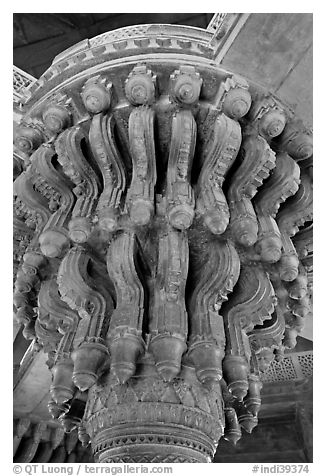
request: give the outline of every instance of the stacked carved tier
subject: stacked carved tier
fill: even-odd
[[[235,444],[241,436],[241,428],[250,433],[256,424],[260,401],[260,375],[274,358],[281,359],[284,349],[291,349],[311,312],[312,254],[312,135],[276,97],[217,67],[206,58],[164,56],[161,61],[150,56],[141,60],[107,63],[92,69],[86,64],[80,74],[47,85],[30,100],[15,143],[25,156],[24,171],[14,180],[17,269],[14,299],[17,320],[24,325],[25,338],[36,339],[49,355],[48,363],[53,375],[49,408],[53,418],[58,418],[67,432],[77,427],[84,444],[90,438],[98,462],[139,461],[211,461],[221,435]]]

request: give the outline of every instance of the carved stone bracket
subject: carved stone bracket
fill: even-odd
[[[103,190],[98,202],[97,209],[99,220],[99,225],[103,230],[111,232],[117,228],[117,223],[122,204],[123,197],[126,187],[126,174],[124,164],[118,151],[114,137],[114,121],[112,116],[105,116],[98,114],[93,117],[89,133],[90,145],[94,156],[102,173],[104,185]]]
[[[167,210],[170,224],[176,228],[182,230],[189,228],[193,220],[195,203],[194,193],[190,184],[192,162],[194,154],[196,139],[196,123],[190,111],[178,111],[172,119],[172,134],[170,152],[167,173],[167,184],[166,197],[168,205]]]
[[[130,148],[133,166],[132,180],[127,195],[126,201],[129,211],[131,220],[137,225],[144,225],[148,223],[154,211],[154,189],[156,182],[156,163],[154,137],[154,113],[152,109],[145,107],[140,107],[133,110],[130,115],[129,122],[129,136]]]
[[[263,180],[269,176],[270,172],[275,166],[275,154],[269,146],[265,139],[258,135],[252,135],[247,137],[243,140],[240,159],[241,161],[237,170],[232,176],[231,183],[228,192],[228,199],[231,217],[230,222],[230,229],[233,239],[238,243],[244,246],[251,246],[257,241],[258,235],[258,224],[256,215],[251,200],[257,192],[258,187],[262,185]]]
[[[205,160],[200,173],[197,184],[198,193],[196,206],[199,214],[203,215],[205,224],[213,234],[223,234],[229,222],[229,209],[226,199],[222,190],[222,186],[227,172],[236,158],[241,142],[241,129],[238,123],[223,114],[217,117],[215,122],[213,131],[210,136],[204,152]]]
[[[75,202],[75,198],[72,192],[73,183],[58,169],[55,150],[51,147],[42,145],[33,155],[32,168],[38,178],[38,187],[40,187],[44,194],[50,193],[49,209],[53,212],[49,219],[45,225],[39,238],[40,248],[43,254],[48,257],[55,257],[60,256],[65,249],[69,246],[68,228],[68,224],[71,218],[71,213]]]
[[[222,360],[224,356],[225,339],[223,323],[223,319],[219,312],[222,303],[227,300],[227,294],[231,292],[238,279],[240,271],[240,261],[236,251],[230,242],[217,241],[212,243],[207,256],[207,263],[199,275],[199,279],[193,292],[189,305],[190,329],[188,354],[194,364],[198,378],[201,382],[216,381],[220,380],[222,376]]]
[[[154,290],[153,302],[151,304],[149,327],[151,339],[149,343],[149,350],[153,355],[158,371],[165,381],[170,381],[180,372],[182,355],[186,349],[186,342],[188,330],[188,324],[187,315],[184,298],[185,294],[185,288],[188,271],[188,245],[186,236],[180,232],[171,230],[159,236],[159,261]]]
[[[231,392],[237,399],[242,400],[247,393],[249,385],[248,383],[249,365],[251,352],[247,333],[253,329],[255,325],[262,325],[266,319],[270,319],[273,311],[276,300],[273,287],[266,272],[259,268],[244,267],[241,271],[239,279],[235,288],[235,292],[221,310],[224,320],[224,324],[226,340],[226,355],[223,362],[223,370],[228,387]]]
[[[98,263],[83,248],[75,247],[70,249],[62,261],[58,273],[58,278],[59,291],[63,300],[73,309],[77,311],[81,318],[76,333],[74,344],[75,349],[72,355],[74,363],[74,370],[72,378],[76,386],[82,391],[88,389],[97,379],[99,370],[108,357],[108,350],[105,344],[105,337],[113,308],[113,303],[110,290],[112,286],[107,275],[105,268],[102,264]]]
[[[282,252],[282,243],[281,234],[276,222],[275,218],[281,203],[285,202],[288,198],[297,192],[300,181],[300,168],[291,157],[284,153],[276,155],[276,164],[263,188],[261,188],[254,200],[254,204],[257,215],[259,228],[256,246],[262,260],[269,262],[277,262],[281,258]]]
[[[95,208],[100,187],[99,179],[96,172],[87,159],[84,154],[86,143],[86,135],[80,126],[76,126],[65,131],[56,139],[55,146],[58,155],[58,159],[63,168],[64,172],[75,185],[73,192],[77,198],[75,205],[72,212],[72,218],[69,223],[69,235],[72,240],[77,243],[83,243],[88,240],[92,230],[92,217]]]
[[[143,285],[141,284],[137,252],[137,242],[134,234],[125,232],[117,236],[109,248],[107,258],[107,264],[108,272],[114,284],[117,298],[117,304],[111,318],[107,336],[111,355],[111,371],[115,373],[121,383],[125,382],[135,373],[138,356],[144,352],[144,343],[142,335],[143,331],[144,303],[145,298]]]

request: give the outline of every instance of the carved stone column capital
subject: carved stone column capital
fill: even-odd
[[[137,25],[99,35],[61,54],[32,88],[16,138],[16,146],[25,152],[14,183],[15,241],[15,309],[17,321],[25,326],[23,334],[49,355],[47,363],[52,373],[50,412],[66,432],[75,432],[67,446],[54,437],[51,446],[42,444],[40,452],[53,462],[67,457],[70,462],[81,457],[75,441],[77,436],[84,447],[90,444],[97,462],[211,462],[220,438],[235,443],[240,439],[242,430],[250,433],[259,421],[261,374],[287,348],[292,348],[311,312],[312,252],[312,138],[285,103],[261,86],[227,70],[213,61],[212,32],[178,25]],[[28,440],[19,457],[33,458],[40,439]]]

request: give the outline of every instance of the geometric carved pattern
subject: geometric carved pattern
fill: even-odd
[[[306,353],[308,354],[304,354],[298,355],[298,359],[300,366],[302,374],[306,377],[310,377],[312,375],[313,369],[313,353]]]
[[[290,355],[286,355],[280,362],[274,360],[269,367],[265,372],[261,374],[261,378],[262,382],[269,383],[269,382],[286,381],[300,380],[311,376],[313,371],[313,353],[309,351],[310,352],[294,353]]]

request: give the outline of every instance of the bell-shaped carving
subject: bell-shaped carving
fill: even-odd
[[[121,385],[124,384],[131,376],[135,374],[136,368],[136,363],[138,358],[144,351],[144,346],[141,340],[134,335],[125,333],[124,335],[113,340],[110,345],[111,361],[110,369],[117,377]]]
[[[157,369],[164,381],[170,382],[180,373],[180,365],[182,356],[186,349],[186,345],[184,339],[176,337],[176,336],[160,334],[152,339],[149,346],[149,350],[153,355]]]
[[[100,368],[104,363],[108,357],[109,354],[106,346],[98,342],[84,342],[76,349],[72,353],[71,357],[73,361],[73,370],[72,379],[74,383],[79,389],[81,391],[85,391],[91,387],[98,380],[98,372]]]
[[[230,442],[235,446],[241,437],[242,436],[240,424],[239,424],[236,412],[234,408],[230,407],[226,407],[225,410],[225,424],[226,424],[224,432],[224,436],[223,436],[225,440]]]
[[[111,89],[112,85],[111,83],[107,83],[106,79],[99,76],[98,76],[88,79],[83,87],[81,95],[84,104],[87,110],[93,114],[107,111],[109,109],[111,102]]]
[[[246,396],[249,386],[248,381],[248,377],[249,371],[247,363],[243,357],[239,356],[226,355],[223,361],[223,371],[225,379],[228,385],[228,388],[234,397],[240,401]]]
[[[81,424],[78,428],[78,438],[84,448],[88,446],[90,442],[90,437],[86,431],[85,427],[82,425]]]
[[[73,363],[70,357],[65,359],[59,360],[52,369],[53,379],[50,389],[50,392],[53,399],[57,404],[61,404],[68,401],[73,397],[75,390],[76,390],[72,380],[73,370]]]
[[[206,342],[205,341],[192,344],[189,352],[189,356],[195,366],[197,378],[202,383],[209,383],[213,381],[219,381],[222,377],[222,360],[224,356],[224,351],[218,348],[217,345],[211,342]]]
[[[62,105],[56,104],[49,104],[44,110],[42,116],[43,122],[46,129],[52,133],[57,134],[63,130],[70,125],[70,119],[71,121],[70,115],[66,107]]]
[[[202,83],[202,79],[193,66],[181,66],[179,70],[177,70],[170,76],[171,84],[171,95],[174,100],[178,103],[182,105],[191,106],[197,103],[199,99]]]
[[[257,426],[258,422],[258,418],[249,412],[245,406],[243,405],[242,405],[237,408],[237,412],[238,420],[240,425],[247,433],[251,434],[253,429]]]
[[[17,130],[14,143],[17,148],[26,154],[31,154],[35,150],[43,143],[44,137],[42,133],[38,128],[23,124],[23,125],[19,126]]]
[[[126,96],[130,103],[136,106],[143,105],[150,105],[154,102],[155,96],[155,84],[156,76],[153,76],[151,71],[146,68],[146,65],[136,65],[130,73],[125,83],[125,92]]]
[[[261,401],[260,392],[262,388],[262,384],[258,376],[252,373],[249,377],[249,387],[248,392],[244,400],[245,406],[248,410],[253,416],[257,416],[261,405]]]

